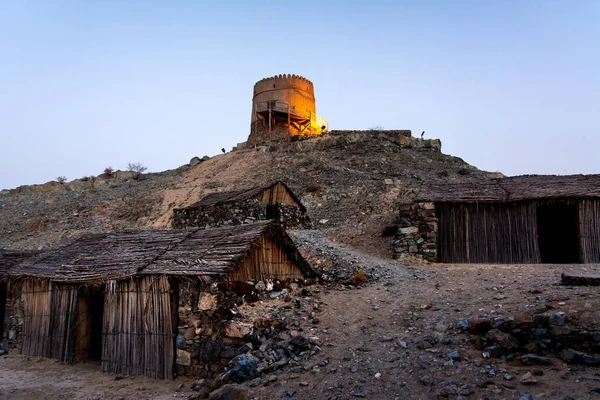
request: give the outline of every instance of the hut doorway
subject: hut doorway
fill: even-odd
[[[98,288],[81,288],[78,300],[75,352],[75,362],[84,362],[88,361],[95,362],[100,362],[102,354],[102,334],[104,307],[104,287]]]
[[[566,202],[551,202],[553,203],[538,204],[537,209],[538,244],[542,263],[562,264],[575,263],[581,263],[579,255],[578,224],[578,212],[576,204],[570,204]]]
[[[279,207],[276,205],[267,205],[267,216],[266,214],[267,219],[270,219],[279,220],[280,215],[279,212]]]

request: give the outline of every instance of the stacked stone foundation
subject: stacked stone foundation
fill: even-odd
[[[271,219],[267,212],[268,205],[255,199],[250,199],[242,202],[232,203],[225,203],[213,206],[208,209],[199,208],[195,209],[182,209],[174,210],[172,226],[177,229],[193,227],[201,227],[210,228],[233,225],[249,224],[260,221]],[[276,205],[273,211],[276,217],[274,219],[287,228],[295,227],[304,228],[310,228],[310,220],[299,208],[289,204],[280,203]]]
[[[437,261],[437,240],[438,226],[434,203],[414,203],[401,205],[399,211],[399,228],[392,242],[395,258],[400,259],[410,256],[421,258],[428,261],[433,262]]]

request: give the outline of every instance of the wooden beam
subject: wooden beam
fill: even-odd
[[[600,285],[600,275],[585,274],[587,275],[580,274],[562,273],[561,278],[561,282],[563,285],[588,286],[596,286]]]

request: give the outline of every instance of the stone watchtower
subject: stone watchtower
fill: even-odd
[[[249,145],[261,144],[270,141],[283,140],[290,137],[320,135],[328,130],[328,122],[316,114],[316,108],[313,83],[306,78],[296,75],[285,74],[259,80],[254,86],[251,122],[251,131],[248,141]]]

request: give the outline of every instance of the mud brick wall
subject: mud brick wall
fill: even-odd
[[[434,203],[413,203],[401,205],[399,211],[399,228],[392,242],[394,253],[394,257],[400,259],[409,255],[435,262],[437,258],[436,244],[438,227]]]

